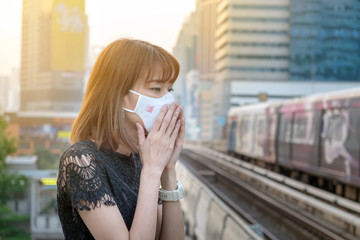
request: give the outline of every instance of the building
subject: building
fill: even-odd
[[[215,77],[215,33],[217,25],[216,23],[217,19],[217,9],[219,0],[196,0],[196,8],[198,19],[198,31],[197,54],[196,61],[197,59],[197,76],[198,80],[197,85],[197,91],[194,97],[196,113],[196,135],[198,140],[207,141],[211,140],[213,135],[213,129],[216,127],[213,123],[213,107],[212,87]]]
[[[185,137],[189,140],[198,141],[211,141],[212,139],[211,133],[212,121],[212,94],[211,89],[212,83],[208,81],[203,81],[199,80],[198,74],[198,70],[190,70],[186,76],[186,97],[187,105],[185,113],[186,125],[186,133]]]
[[[178,36],[176,43],[173,49],[173,53],[180,65],[180,70],[178,78],[173,87],[175,99],[182,105],[186,108],[187,104],[186,99],[186,74],[191,70],[196,68],[196,57],[197,35],[197,17],[196,12],[191,12],[182,25],[181,29]]]
[[[85,14],[85,0],[50,0],[46,1],[34,0],[23,0],[22,28],[21,55],[21,73],[20,77],[21,89],[21,98],[20,111],[53,111],[76,112],[80,109],[83,94],[85,59],[87,55],[87,18]]]
[[[8,92],[8,100],[7,105],[5,109],[6,112],[14,112],[19,111],[20,107],[20,73],[19,69],[12,69],[9,81]]]
[[[47,240],[51,239],[56,240],[64,239],[60,222],[57,214],[56,197],[57,190],[56,183],[57,179],[56,177],[58,170],[37,170],[36,167],[37,156],[9,156],[6,158],[7,170],[11,173],[16,173],[29,179],[30,187],[24,193],[12,198],[7,203],[8,207],[12,210],[12,212],[20,216],[26,215],[30,215],[30,221],[24,222],[29,225],[28,229],[31,233],[31,238],[34,240]]]
[[[197,102],[195,101],[197,92],[199,91],[198,86],[198,72],[195,70],[191,70],[187,73],[186,78],[186,92],[186,102],[187,104],[184,112],[184,116],[186,121],[186,127],[185,138],[191,140],[199,140],[198,133],[198,122],[196,116],[198,115],[197,108]]]
[[[76,113],[70,112],[28,112],[10,113],[6,113],[5,116],[8,120],[8,124],[7,131],[10,137],[16,138],[17,150],[17,155],[32,155],[37,149],[44,148],[48,149],[54,154],[60,155],[69,145],[71,128],[73,122],[77,115]]]
[[[291,14],[290,23],[290,76],[291,80],[347,81],[360,81],[360,70],[359,66],[360,60],[360,2],[356,0],[344,0],[340,1],[332,0],[292,0],[290,10]]]
[[[217,19],[217,7],[220,0],[197,0],[196,5],[196,10],[198,14],[198,31],[197,54],[197,62],[198,76],[200,81],[213,82],[215,77],[215,33],[217,25],[216,23]]]
[[[9,76],[0,76],[0,114],[4,112],[8,104],[8,90],[9,86],[10,78]]]
[[[258,1],[242,0],[222,0],[218,3],[217,12],[217,17],[215,37],[215,71],[216,75],[213,86],[213,139],[219,139],[223,137],[226,116],[228,109],[232,106],[247,104],[253,102],[258,101],[258,96],[266,91],[258,82],[277,81],[285,81],[289,79],[288,71],[289,65],[289,39],[288,35],[289,25],[289,0],[262,0]],[[244,83],[251,84],[259,92],[251,93],[242,91],[242,87],[236,83]]]
[[[174,49],[174,55],[179,61],[181,66],[181,70],[177,81],[174,86],[177,99],[184,105],[184,111],[187,123],[186,134],[186,139],[208,141],[212,139],[212,93],[211,89],[215,78],[215,37],[217,10],[217,6],[218,0],[196,0],[196,11],[191,13],[184,23],[180,32],[177,43]]]
[[[20,92],[19,73],[19,69],[12,69],[11,74],[12,75],[6,76],[0,76],[0,114],[6,112],[15,112],[19,110],[20,100]]]
[[[359,1],[353,0],[340,1],[330,0],[311,0],[306,1],[296,0],[260,0],[256,1],[242,0],[199,1],[197,6],[204,11],[206,3],[216,3],[217,7],[215,31],[214,35],[215,43],[213,53],[214,58],[202,57],[201,50],[205,55],[207,50],[198,48],[199,58],[199,80],[212,79],[211,94],[212,103],[211,140],[218,140],[224,137],[225,119],[229,108],[264,101],[276,101],[339,89],[345,89],[359,86],[360,26],[360,12]],[[202,27],[213,29],[207,25],[205,20],[199,20],[199,46],[206,46],[206,39],[210,38],[207,31],[203,31]],[[215,60],[215,68],[211,75],[211,66]]]

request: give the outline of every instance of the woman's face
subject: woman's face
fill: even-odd
[[[170,91],[172,91],[172,84],[168,82],[164,83],[159,81],[161,77],[161,72],[157,70],[157,72],[150,81],[149,85],[145,87],[145,79],[139,79],[135,85],[131,90],[139,93],[143,95],[155,98],[161,98]],[[124,97],[124,107],[133,110],[135,109],[137,102],[139,96],[130,92]],[[141,124],[143,126],[146,133],[147,134],[144,124],[141,119],[136,113],[132,113],[124,110],[126,119],[134,126],[136,122]]]

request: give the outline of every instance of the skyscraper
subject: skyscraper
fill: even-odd
[[[213,137],[216,139],[224,135],[223,131],[226,121],[226,116],[228,109],[232,106],[246,104],[258,101],[258,96],[263,91],[261,82],[280,81],[286,81],[289,77],[288,73],[289,63],[289,39],[288,35],[289,25],[289,0],[260,0],[256,1],[246,0],[222,0],[218,3],[217,12],[217,22],[215,36],[215,70],[216,74],[212,92],[220,93],[213,95],[214,126],[219,126],[214,129]],[[247,84],[254,92],[245,91],[244,84]]]
[[[187,72],[195,68],[196,67],[195,63],[196,55],[197,33],[197,13],[192,11],[186,19],[185,19],[179,32],[177,40],[173,50],[174,55],[179,62],[180,66],[180,70],[178,78],[174,85],[174,94],[178,102],[186,107],[185,86],[185,80]]]
[[[85,0],[24,0],[23,5],[21,65],[21,75],[20,79],[21,89],[21,96],[20,111],[27,111],[38,112],[45,111],[68,112],[76,112],[80,109],[83,93],[84,72],[87,40],[87,19],[85,13]]]
[[[199,80],[197,86],[197,94],[195,95],[196,103],[196,112],[198,135],[201,140],[207,141],[213,139],[213,130],[217,122],[215,122],[213,117],[214,113],[213,106],[212,86],[215,78],[215,43],[216,41],[215,34],[217,27],[217,8],[220,1],[218,0],[198,0],[196,5],[198,13],[198,42],[197,47],[198,51],[197,55],[198,75]],[[216,90],[214,94],[219,94]]]
[[[290,10],[291,14],[290,23],[290,80],[349,81],[360,81],[360,75],[360,0],[292,0]]]

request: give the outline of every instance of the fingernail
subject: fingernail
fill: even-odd
[[[178,121],[177,119],[177,124],[180,124],[181,123],[180,118]]]
[[[181,108],[179,107],[177,107],[176,112],[180,112]]]

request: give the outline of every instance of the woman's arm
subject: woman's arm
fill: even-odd
[[[150,171],[143,169],[141,173],[140,181],[139,194],[134,219],[130,231],[128,231],[122,216],[117,206],[109,206],[103,205],[100,207],[90,211],[78,211],[81,217],[95,239],[104,239],[108,240],[123,239],[125,240],[130,239],[154,239],[155,233],[156,228],[157,210],[158,190],[160,175]]]
[[[182,211],[180,201],[163,201],[162,218],[161,230],[160,235],[160,239],[164,240],[168,239],[177,240],[185,240],[184,227],[184,223]],[[176,175],[175,169],[165,169],[161,177],[161,182],[163,190],[174,190],[177,188]]]
[[[166,240],[169,239],[185,239],[184,224],[180,201],[163,201],[161,226],[160,239]],[[176,175],[175,166],[180,154],[183,147],[184,138],[185,132],[185,120],[183,114],[183,110],[181,106],[178,121],[180,125],[181,125],[175,142],[174,149],[168,163],[163,172],[161,178],[161,182],[163,190],[175,190],[177,187],[177,180]]]

